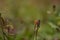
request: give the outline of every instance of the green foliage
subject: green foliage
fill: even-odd
[[[39,40],[43,40],[45,37],[46,39],[51,36],[51,38],[52,40],[57,33],[59,39],[60,37],[60,31],[58,34],[56,31],[57,26],[58,27],[57,23],[58,24],[59,21],[60,23],[60,15],[59,17],[60,13],[60,8],[59,10],[60,6],[58,9],[57,7],[57,11],[56,14],[52,14],[55,12],[51,12],[53,13],[49,16],[48,17],[47,10],[50,8],[48,7],[52,5],[50,4],[49,0],[43,0],[42,4],[37,5],[35,5],[39,3],[36,3],[34,6],[33,2],[31,5],[31,2],[28,0],[9,0],[5,2],[9,5],[7,6],[8,8],[8,13],[6,12],[8,14],[3,15],[2,17],[6,18],[4,17],[5,15],[7,19],[8,18],[12,20],[10,21],[12,24],[13,25],[16,27],[17,31],[16,34],[17,32],[16,37],[16,38],[13,36],[9,36],[9,40],[15,40],[13,39],[19,40],[23,40],[23,39],[27,40],[25,39],[29,40],[33,40],[34,36],[34,20],[39,19],[41,20],[41,28],[39,29],[38,36]],[[21,25],[20,21],[22,18],[23,22]],[[0,37],[0,40],[2,40],[2,37]],[[53,26],[56,28],[51,27]],[[51,21],[51,25],[50,23]],[[29,4],[29,2],[30,2],[30,3]],[[51,9],[52,11],[52,8]],[[4,13],[3,12],[3,14],[4,14]],[[6,16],[6,15],[7,15],[8,16]],[[52,15],[52,16],[51,17],[51,15]],[[9,18],[9,16],[10,16],[10,17]],[[1,29],[0,28],[0,30],[1,30]]]

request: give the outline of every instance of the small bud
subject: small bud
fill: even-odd
[[[53,8],[56,8],[55,4],[54,6],[53,4]]]
[[[57,6],[53,5],[53,11],[55,11],[56,7]]]

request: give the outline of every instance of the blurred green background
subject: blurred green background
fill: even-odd
[[[60,0],[0,0],[0,13],[2,13],[2,17],[3,17],[6,22],[7,20],[7,24],[10,25],[14,25],[12,26],[16,28],[16,35],[15,39],[14,38],[14,36],[10,36],[9,40],[28,40],[34,40],[34,33],[33,35],[34,29],[34,20],[40,19],[41,21],[40,27],[38,31],[38,40],[46,40],[44,39],[49,40],[58,40],[59,39],[60,40],[59,37],[60,39],[60,30],[59,32],[55,30],[57,29],[55,28],[59,28],[60,26]],[[56,8],[54,12],[52,7],[54,6],[53,5],[56,5]],[[0,36],[0,40],[2,40],[2,37],[1,38]],[[2,35],[1,34],[0,32],[1,37]]]

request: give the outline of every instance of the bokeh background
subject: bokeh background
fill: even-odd
[[[2,16],[8,25],[12,25],[12,28],[13,26],[16,30],[16,37],[14,36],[12,36],[8,39],[11,40],[15,40],[13,39],[18,40],[33,40],[34,38],[34,33],[33,35],[34,29],[34,20],[40,19],[41,22],[40,27],[38,31],[38,40],[46,40],[44,39],[49,40],[58,40],[59,39],[60,40],[60,31],[59,29],[59,33],[56,29],[58,27],[60,29],[59,26],[60,28],[60,0],[0,0],[0,12],[2,15]],[[56,8],[54,12],[52,7],[54,6],[53,5],[56,5]],[[3,39],[0,31],[0,36],[1,34],[0,39],[1,40]]]

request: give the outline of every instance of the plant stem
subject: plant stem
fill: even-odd
[[[38,27],[35,28],[34,30],[34,40],[37,40],[37,34],[38,34]],[[37,28],[37,29],[36,28]],[[36,29],[36,30],[35,30]]]
[[[2,30],[3,40],[5,40],[4,31],[2,26],[1,28]]]

